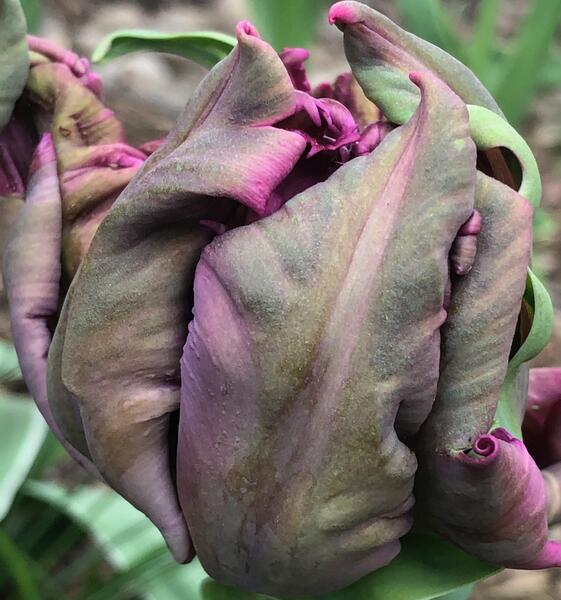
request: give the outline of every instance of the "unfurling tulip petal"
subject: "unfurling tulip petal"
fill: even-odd
[[[370,100],[380,108],[388,119],[396,123],[402,123],[409,118],[419,103],[419,92],[408,79],[409,72],[425,70],[431,72],[449,86],[467,104],[473,104],[485,107],[502,116],[501,112],[491,95],[472,72],[460,62],[439,48],[403,30],[385,16],[360,2],[344,1],[331,6],[329,20],[343,30],[346,56],[354,74]]]
[[[45,133],[35,152],[31,168],[31,173],[25,202],[13,229],[4,251],[3,264],[4,281],[9,300],[12,335],[19,358],[23,375],[31,393],[46,421],[65,447],[78,462],[93,472],[97,471],[91,462],[67,442],[60,431],[48,405],[46,380],[47,368],[47,355],[51,339],[48,321],[55,316],[59,307],[61,220],[61,204],[54,149],[50,135]]]
[[[64,416],[63,431],[71,426],[70,417],[77,410],[83,422],[85,438],[75,443],[86,444],[101,472],[108,482],[148,515],[159,526],[178,560],[187,561],[191,555],[186,525],[177,502],[169,456],[170,418],[179,409],[179,362],[191,311],[193,273],[201,251],[214,235],[200,220],[227,222],[238,203],[258,213],[265,209],[268,197],[301,156],[307,144],[302,135],[272,126],[295,111],[293,87],[280,59],[267,44],[260,40],[249,25],[243,24],[238,28],[239,47],[209,74],[186,109],[177,126],[126,189],[99,228],[66,299],[53,344],[49,396],[54,412]],[[268,102],[262,97],[266,89]]]
[[[220,581],[261,592],[288,595],[325,592],[344,585],[390,561],[399,551],[398,539],[409,529],[416,458],[399,439],[416,432],[431,409],[438,379],[440,327],[447,317],[443,305],[448,276],[448,254],[457,232],[473,211],[475,148],[469,136],[465,105],[449,90],[428,74],[414,76],[425,97],[414,119],[389,135],[371,156],[354,159],[323,183],[292,199],[274,216],[216,239],[203,253],[196,272],[194,316],[182,359],[182,398],[179,443],[178,485],[181,500],[202,565]],[[451,125],[443,131],[440,124],[447,114]]]
[[[448,318],[442,330],[442,346],[443,360],[435,405],[421,432],[418,451],[419,473],[416,484],[419,511],[435,530],[483,560],[517,568],[537,568],[559,564],[560,553],[547,540],[547,513],[545,488],[538,468],[521,442],[502,429],[486,435],[494,419],[500,391],[506,372],[509,353],[520,308],[531,244],[531,208],[526,200],[499,182],[479,174],[476,205],[482,219],[476,260],[469,276],[453,282]],[[480,460],[476,454],[485,454]]]
[[[547,498],[546,489],[542,475],[523,443],[503,429],[495,429],[489,434],[484,434],[475,438],[472,451],[467,452],[457,451],[451,456],[437,456],[432,465],[435,470],[433,476],[446,484],[440,486],[439,495],[431,496],[429,509],[432,514],[438,514],[437,530],[442,534],[448,536],[462,548],[484,560],[519,569],[537,569],[561,565],[561,543],[548,540]]]

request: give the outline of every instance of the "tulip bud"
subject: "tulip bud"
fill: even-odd
[[[135,150],[125,143],[119,123],[100,101],[100,84],[83,60],[33,37],[28,97],[47,114],[48,130],[36,150],[25,205],[8,247],[4,270],[10,296],[14,334],[25,377],[46,418],[72,454],[147,515],[159,527],[177,561],[187,562],[197,553],[206,571],[218,581],[251,591],[287,597],[331,593],[392,562],[414,524],[487,562],[526,569],[561,564],[561,545],[548,540],[547,513],[552,513],[552,474],[542,474],[520,437],[528,377],[526,364],[547,338],[547,295],[529,269],[533,210],[542,192],[536,162],[527,145],[509,125],[488,92],[468,69],[439,49],[412,36],[360,2],[339,2],[330,10],[330,21],[343,30],[350,69],[332,84],[310,85],[304,65],[308,51],[288,48],[278,55],[248,22],[238,24],[238,46],[205,77],[166,139]],[[511,170],[503,147],[519,162],[520,178]],[[68,290],[59,312],[59,290]]]

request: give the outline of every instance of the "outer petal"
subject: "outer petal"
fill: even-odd
[[[503,429],[495,429],[489,434],[481,435],[474,440],[472,453],[457,452],[451,460],[442,459],[433,475],[445,481],[438,497],[433,497],[431,510],[440,514],[441,532],[449,535],[460,546],[481,559],[513,568],[537,569],[561,565],[561,543],[548,541],[547,500],[546,489],[542,475],[522,442]]]
[[[499,392],[505,375],[525,285],[531,245],[531,208],[528,202],[513,190],[501,183],[478,172],[476,206],[482,220],[475,263],[468,275],[454,279],[447,321],[443,328],[442,359],[437,401],[422,431],[420,450],[429,448],[435,451],[457,450],[470,448],[476,436],[488,432],[495,415]]]
[[[427,517],[432,528],[479,558],[506,566],[521,568],[539,568],[551,560],[556,565],[557,554],[550,554],[551,547],[547,545],[547,521],[544,490],[539,471],[522,444],[505,431],[486,436],[496,412],[500,389],[504,379],[524,288],[531,243],[531,210],[527,201],[502,183],[479,174],[476,205],[482,219],[475,262],[471,272],[453,283],[449,316],[443,330],[441,373],[435,405],[422,430],[418,446],[419,474],[416,482],[419,516]],[[477,454],[486,454],[482,449],[496,447],[492,460],[473,459],[464,453],[473,447]]]
[[[29,68],[28,51],[25,37],[26,31],[26,21],[19,0],[1,0],[0,5],[0,131],[10,119],[15,103],[23,91]]]
[[[204,251],[196,273],[194,315],[182,361],[182,397],[178,459],[178,489],[197,552],[206,570],[219,581],[255,591],[284,596],[325,593],[348,584],[389,561],[399,552],[399,538],[409,529],[416,458],[398,438],[393,424],[398,413],[397,432],[406,435],[416,431],[432,406],[438,378],[439,330],[446,316],[443,305],[448,276],[448,254],[456,233],[474,209],[475,148],[469,137],[466,108],[452,92],[427,74],[414,77],[424,91],[425,100],[412,122],[389,134],[373,154],[350,161],[324,182],[295,197],[271,217],[219,237]]]
[[[45,134],[34,155],[26,201],[12,230],[4,252],[3,265],[4,280],[9,300],[12,335],[19,358],[22,372],[29,389],[45,419],[55,434],[74,458],[91,471],[96,472],[90,461],[66,442],[53,418],[47,400],[46,378],[47,370],[47,355],[51,339],[49,320],[57,314],[59,303],[61,216],[60,196],[54,151],[50,135]]]
[[[332,6],[329,13],[330,23],[336,23],[344,32],[346,55],[353,72],[369,99],[373,101],[392,122],[403,123],[413,113],[419,101],[418,91],[407,78],[411,71],[430,70],[460,96],[465,103],[483,106],[502,116],[501,112],[491,95],[471,71],[460,62],[439,48],[403,30],[385,16],[360,2],[342,1]]]
[[[178,560],[187,561],[191,555],[187,528],[177,502],[170,451],[176,436],[170,416],[179,409],[179,362],[191,311],[193,272],[202,247],[210,241],[213,233],[199,221],[210,220],[224,223],[235,207],[233,199],[258,212],[265,207],[267,198],[303,153],[306,144],[300,135],[268,126],[294,112],[293,86],[277,54],[257,37],[249,24],[242,24],[238,30],[239,46],[206,77],[180,119],[178,125],[130,183],[99,228],[66,299],[49,358],[49,398],[53,412],[65,434],[72,435],[72,416],[76,410],[83,423],[86,438],[76,440],[76,445],[86,445],[105,479],[158,525]]]

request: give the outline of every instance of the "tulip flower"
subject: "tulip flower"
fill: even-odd
[[[10,299],[14,339],[28,385],[52,428],[73,455],[148,516],[159,527],[177,561],[188,562],[196,553],[206,571],[217,581],[247,590],[284,597],[331,593],[392,562],[400,553],[402,539],[411,529],[437,535],[487,563],[520,568],[561,567],[561,545],[548,539],[548,480],[524,444],[520,430],[528,383],[527,360],[543,347],[548,334],[548,296],[531,270],[532,212],[542,193],[535,158],[481,83],[466,67],[439,49],[407,33],[375,11],[357,2],[339,2],[330,9],[329,21],[341,29],[351,73],[314,87],[307,78],[303,48],[276,53],[247,21],[237,25],[237,47],[204,78],[168,136],[150,156],[125,144],[119,124],[100,101],[100,84],[84,61],[33,37],[26,96],[42,115],[23,208],[6,250],[4,272]]]

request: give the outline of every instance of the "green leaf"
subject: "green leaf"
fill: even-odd
[[[540,70],[539,77],[539,81],[538,85],[540,89],[548,89],[558,87],[561,83],[561,52],[557,49],[552,49],[543,66]]]
[[[113,599],[117,590],[133,588],[147,598],[158,600],[173,600],[180,598],[199,599],[200,582],[207,576],[197,560],[187,565],[178,565],[172,559],[159,532],[147,518],[120,496],[104,485],[82,486],[69,490],[55,483],[28,481],[23,490],[26,495],[47,503],[67,515],[92,537],[113,566],[121,572],[96,592],[90,600]]]
[[[39,29],[42,18],[42,11],[41,0],[20,0],[27,23],[27,28],[30,33],[36,33]]]
[[[493,47],[496,40],[495,33],[497,21],[500,11],[501,0],[482,0],[479,6],[476,21],[474,27],[473,37],[470,42],[470,50],[468,54],[468,66],[475,72],[485,85],[489,85],[491,77],[491,70],[490,66]]]
[[[519,33],[512,52],[502,65],[501,71],[502,77],[495,95],[498,102],[510,122],[517,124],[523,119],[535,94],[539,81],[541,67],[545,64],[552,39],[555,33],[561,17],[561,0],[535,0],[532,8]]]
[[[496,566],[490,566],[465,553],[457,547],[435,537],[421,534],[409,534],[403,538],[401,551],[397,558],[389,565],[373,573],[345,589],[335,593],[310,598],[306,600],[430,600],[462,588],[468,584],[490,575],[499,570]],[[202,585],[202,600],[263,600],[271,597],[233,590],[208,579]]]
[[[24,481],[40,449],[46,434],[47,426],[33,403],[25,397],[9,396],[0,397],[0,521],[4,518],[11,506],[16,493]]]
[[[38,478],[48,469],[52,467],[62,459],[66,459],[68,456],[62,445],[55,437],[51,431],[48,431],[46,437],[38,454],[28,475],[29,478]]]
[[[22,378],[21,370],[20,369],[17,355],[14,346],[4,340],[0,339],[0,382],[9,382],[16,381]]]
[[[438,600],[469,600],[473,592],[474,587],[473,583],[448,594],[439,597]]]
[[[235,38],[218,32],[204,31],[171,34],[146,30],[119,30],[105,37],[93,52],[92,57],[93,62],[102,63],[132,52],[144,51],[169,53],[189,59],[209,69],[228,55],[237,43]]]
[[[553,308],[550,296],[538,277],[529,268],[524,299],[525,304],[532,322],[529,333],[521,346],[509,362],[506,376],[501,390],[499,403],[492,427],[504,427],[517,437],[522,438],[521,424],[525,408],[527,393],[526,368],[525,364],[541,352],[551,336],[553,328]]]
[[[0,527],[0,566],[7,571],[13,581],[18,593],[18,597],[25,600],[41,600],[42,597],[36,584],[35,578],[30,570],[30,560],[28,556],[24,554],[15,542]]]
[[[309,48],[312,44],[319,20],[324,13],[329,3],[327,0],[278,0],[249,0],[252,17],[263,38],[269,42],[275,49],[279,51],[287,47],[302,47]]]
[[[447,11],[440,0],[397,0],[405,28],[419,37],[438,46],[465,63],[466,58],[462,40],[454,28],[448,16]]]

